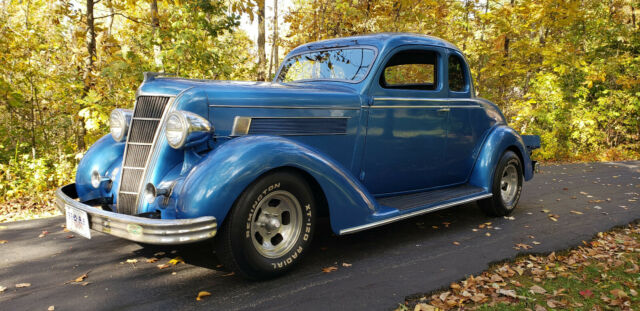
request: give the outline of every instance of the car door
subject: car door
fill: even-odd
[[[466,182],[475,162],[476,157],[483,135],[491,126],[483,108],[474,98],[470,74],[463,56],[457,51],[449,50],[447,54],[446,80],[445,87],[448,91],[448,98],[449,116],[448,121],[445,154],[442,166],[441,183],[446,184],[460,184]]]
[[[444,50],[436,47],[414,46],[403,46],[389,53],[377,73],[371,86],[372,103],[363,109],[368,109],[368,121],[361,177],[368,190],[374,195],[389,194],[426,189],[440,186],[441,165],[444,155],[448,109],[442,99],[448,90],[443,87],[444,75],[442,71]]]

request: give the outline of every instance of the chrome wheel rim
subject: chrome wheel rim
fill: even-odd
[[[517,169],[514,164],[508,164],[504,169],[502,175],[500,183],[501,197],[504,203],[508,203],[512,202],[515,198],[517,194],[518,184],[518,174]]]
[[[259,201],[251,217],[250,231],[253,244],[258,253],[267,258],[278,258],[283,256],[293,249],[297,241],[302,229],[302,212],[300,204],[294,195],[287,191],[279,190],[269,194]]]

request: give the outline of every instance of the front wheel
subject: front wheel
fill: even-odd
[[[315,226],[315,216],[316,204],[313,193],[304,178],[294,171],[283,170],[267,174],[254,182],[241,194],[226,218],[216,240],[216,251],[220,260],[226,267],[247,278],[254,279],[263,279],[270,278],[283,274],[299,262],[303,254],[310,245]]]
[[[493,178],[492,191],[493,197],[478,201],[478,204],[485,213],[491,216],[504,216],[510,214],[516,206],[520,197],[523,181],[523,171],[520,159],[513,151],[506,151],[502,156],[495,170]]]

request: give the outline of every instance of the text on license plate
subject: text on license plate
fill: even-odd
[[[66,228],[86,238],[91,239],[88,216],[86,212],[75,208],[69,205],[65,205],[66,215]]]

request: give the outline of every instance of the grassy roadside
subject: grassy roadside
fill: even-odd
[[[450,285],[447,289],[410,299],[399,305],[396,310],[535,310],[640,310],[640,267],[640,223],[636,222],[624,228],[620,228],[604,233],[600,233],[591,241],[575,249],[546,255],[526,255],[509,262],[497,264],[478,276],[470,276],[464,280]]]
[[[62,215],[55,206],[54,199],[54,190],[51,190],[33,197],[24,197],[7,200],[7,201],[0,203],[0,223],[23,220],[36,219]]]

